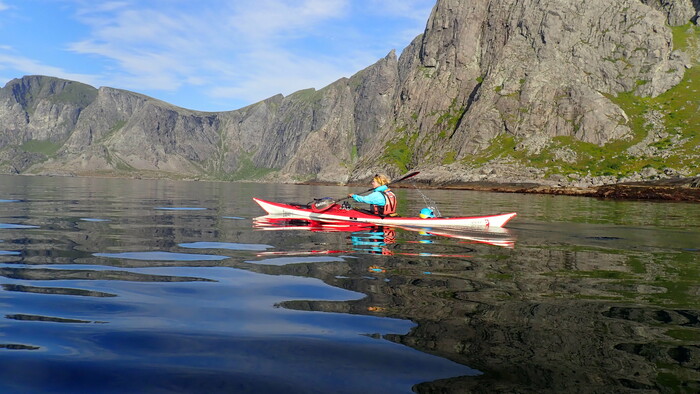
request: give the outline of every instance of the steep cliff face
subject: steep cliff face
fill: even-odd
[[[197,163],[207,160],[218,151],[218,116],[214,114],[208,115],[177,108],[142,95],[110,88],[100,88],[93,102],[83,109],[74,129],[61,148],[47,161],[34,167],[37,171],[61,173],[67,171],[77,173],[118,170],[123,171],[135,170],[158,171],[190,175],[198,173]]]
[[[640,0],[645,4],[663,12],[667,17],[668,24],[672,26],[677,26],[686,24],[689,21],[697,22],[697,19],[700,15],[700,0]]]
[[[319,90],[302,90],[286,97],[279,95],[239,110],[216,113],[192,112],[136,93],[109,88],[95,89],[84,84],[48,77],[32,76],[12,81],[0,90],[0,172],[92,174],[102,172],[130,175],[142,174],[220,179],[239,179],[348,181],[363,179],[380,169],[394,176],[417,167],[425,178],[438,182],[472,181],[523,182],[587,185],[679,174],[697,174],[697,115],[687,108],[700,105],[698,98],[683,94],[697,89],[699,34],[698,26],[668,28],[698,18],[700,0],[592,0],[584,3],[534,0],[438,0],[422,34],[397,57],[393,51],[370,67]]]
[[[293,150],[289,151],[289,160],[281,167],[287,172],[297,174],[315,174],[316,179],[328,181],[346,181],[355,161],[375,145],[377,132],[393,119],[392,108],[398,74],[396,54],[392,51],[388,56],[349,79],[342,79],[318,92],[307,92],[308,96],[304,99],[309,132],[304,135]],[[283,141],[284,137],[289,135],[288,129],[291,125],[286,119],[298,117],[298,109],[284,113],[278,117],[279,124],[274,129],[287,131],[264,141]],[[282,142],[279,148],[272,147],[272,151],[283,151],[282,146],[291,144]],[[298,104],[299,100],[292,95],[289,100]]]
[[[56,142],[55,150],[25,158],[23,170],[39,173],[92,174],[102,172],[164,174],[168,176],[203,177],[226,179],[259,178],[273,172],[274,179],[288,180],[313,177],[330,181],[346,180],[355,160],[371,145],[377,132],[391,119],[398,72],[396,54],[392,51],[387,57],[350,78],[344,78],[318,91],[311,89],[297,92],[287,97],[279,95],[239,110],[220,113],[204,113],[178,108],[139,94],[110,88],[91,89],[89,98],[59,105],[60,88],[74,83],[49,77],[31,76],[14,81],[2,89],[2,120],[1,146],[13,153],[5,155],[7,163],[16,162],[28,153],[19,148],[27,141],[48,140]]]
[[[66,139],[76,127],[81,111],[93,102],[97,94],[97,90],[90,86],[76,82],[35,76],[10,81],[4,88],[0,89],[0,171],[7,173],[21,173],[29,167],[57,149]]]
[[[537,155],[551,145],[555,137],[569,137],[573,140],[602,146],[613,141],[634,138],[627,114],[610,99],[619,93],[632,92],[639,96],[655,97],[679,83],[684,74],[685,57],[673,51],[671,31],[665,27],[665,16],[636,1],[549,2],[521,0],[515,1],[475,1],[468,4],[454,0],[445,0],[437,3],[423,36],[405,54],[401,92],[396,104],[399,113],[397,122],[405,127],[399,130],[384,130],[385,142],[402,140],[414,154],[409,160],[395,160],[396,166],[414,167],[426,162],[433,168],[440,163],[455,162],[456,168],[469,168],[474,161],[489,159],[479,156],[489,149],[513,145],[510,149],[525,156]],[[371,159],[392,158],[385,145],[374,151]],[[452,172],[452,176],[464,179],[468,174]]]
[[[3,133],[1,142],[7,143],[21,144],[31,139],[40,140],[60,141],[70,134],[76,125],[81,110],[91,103],[96,98],[96,89],[81,83],[51,78],[44,78],[35,76],[11,81],[0,93],[0,116],[3,121],[3,129],[21,131],[21,133]]]
[[[222,142],[224,149],[222,171],[246,174],[257,173],[250,167],[278,171],[273,176],[277,179],[289,180],[313,178],[326,181],[346,181],[354,163],[366,150],[367,143],[371,145],[378,130],[392,118],[392,106],[398,71],[396,54],[392,51],[388,56],[350,78],[343,78],[319,91],[312,89],[297,92],[287,97],[278,96],[240,110],[222,114]]]

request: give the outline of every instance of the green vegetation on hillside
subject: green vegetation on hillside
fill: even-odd
[[[392,164],[402,171],[406,171],[412,167],[413,154],[415,150],[414,148],[418,135],[417,133],[406,133],[406,128],[404,127],[396,130],[397,139],[393,142],[387,144],[382,158],[385,163]]]
[[[466,107],[461,107],[458,102],[457,98],[452,100],[449,108],[443,113],[435,112],[430,114],[429,116],[435,117],[435,124],[440,131],[434,134],[425,136],[421,136],[416,129],[411,129],[407,126],[397,128],[394,132],[395,137],[393,141],[387,144],[384,149],[384,153],[382,159],[385,163],[393,165],[401,171],[407,171],[415,165],[417,160],[435,161],[435,156],[430,154],[433,149],[428,149],[424,157],[416,157],[417,146],[428,147],[438,147],[444,145],[445,141],[454,133],[466,111]],[[441,164],[450,164],[456,161],[457,152],[453,150],[439,158]],[[417,122],[419,118],[418,113],[413,113],[410,118]]]
[[[452,135],[455,130],[458,126],[467,109],[466,107],[460,107],[456,99],[453,99],[450,106],[446,112],[442,114],[437,118],[436,123],[442,130],[439,135],[442,138],[448,137]]]
[[[77,105],[82,108],[86,107],[95,100],[98,92],[94,87],[84,84],[76,82],[71,82],[65,86],[65,87],[59,94],[50,96],[50,100],[56,103]]]
[[[314,105],[318,104],[322,100],[323,96],[323,89],[317,91],[317,90],[313,88],[308,89],[300,90],[288,96],[291,101],[298,102],[306,103]]]
[[[127,163],[127,162],[117,155],[112,154],[109,150],[105,150],[104,155],[105,153],[105,160],[115,168],[119,172],[123,172],[127,173],[137,171],[137,169]]]
[[[26,92],[27,101],[23,104],[27,112],[32,115],[36,109],[37,100],[44,96],[46,100],[56,104],[70,105],[81,108],[85,108],[95,100],[99,91],[90,85],[72,81],[64,81],[57,78],[47,77],[38,77],[34,79],[37,86],[34,90]],[[55,88],[51,85],[57,83],[65,83],[58,94],[53,93]]]
[[[106,134],[102,136],[98,139],[97,143],[103,143],[109,139],[125,126],[127,122],[124,120],[118,120],[110,129]]]
[[[352,162],[356,161],[359,156],[357,147],[356,145],[352,145],[350,155],[351,162]]]
[[[234,173],[224,176],[225,180],[235,181],[244,180],[258,180],[277,170],[275,169],[259,167],[253,163],[251,155],[241,153],[240,158],[240,163],[237,169]]]
[[[62,145],[54,142],[49,141],[37,140],[30,140],[21,145],[20,147],[23,151],[31,153],[38,153],[49,157],[55,154]]]
[[[668,168],[680,169],[685,168],[696,174],[700,168],[700,161],[697,156],[700,143],[700,27],[692,24],[673,28],[674,48],[686,51],[692,59],[692,67],[686,70],[680,83],[657,97],[640,97],[631,92],[606,96],[614,103],[624,110],[630,120],[626,124],[632,130],[632,138],[624,140],[617,140],[601,146],[580,141],[572,137],[554,137],[546,147],[535,155],[525,150],[516,150],[517,145],[521,142],[518,138],[510,135],[502,135],[493,139],[489,147],[476,155],[465,158],[463,162],[482,165],[491,160],[498,159],[519,162],[524,165],[540,168],[548,168],[550,173],[571,174],[611,175],[620,178],[649,167],[661,170]],[[644,140],[652,128],[646,116],[653,113],[660,115],[663,131],[667,136],[649,143],[649,147],[658,149],[659,153],[654,155],[635,156],[628,153],[628,149]],[[574,159],[564,160],[560,152],[566,149],[576,153]],[[640,80],[639,86],[647,82]]]

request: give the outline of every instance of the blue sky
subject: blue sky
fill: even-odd
[[[323,87],[342,77],[348,77],[379,60],[395,48],[399,54],[424,29],[435,0],[112,0],[0,0],[0,87],[12,79],[35,74],[53,76],[83,82],[96,87],[106,86],[134,91],[186,108],[203,111],[223,111],[237,109],[280,93],[287,95],[301,89]]]

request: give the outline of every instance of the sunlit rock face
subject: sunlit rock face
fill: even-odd
[[[551,171],[547,159],[536,169],[524,161],[474,160],[475,155],[489,159],[489,152],[503,148],[505,141],[517,141],[510,150],[526,157],[551,152],[551,162],[574,163],[583,156],[571,143],[578,142],[599,145],[635,138],[629,115],[610,98],[627,91],[641,97],[656,97],[677,85],[692,62],[685,53],[674,50],[670,25],[682,25],[695,18],[700,7],[696,1],[667,2],[626,0],[597,0],[582,2],[545,2],[529,0],[478,1],[437,0],[424,31],[398,57],[394,51],[367,68],[318,90],[306,89],[287,96],[278,95],[238,110],[210,113],[187,110],[135,93],[106,87],[98,88],[50,77],[30,76],[10,81],[0,92],[0,172],[87,175],[104,172],[127,176],[152,175],[185,178],[278,180],[283,181],[314,180],[337,182],[362,180],[380,170],[395,176],[411,169],[422,169],[427,177],[452,182],[481,180],[480,172],[499,182],[524,182],[553,183],[546,178]],[[576,183],[603,184],[608,180],[585,173],[577,174]],[[683,166],[672,170],[686,176],[695,175],[693,167]],[[680,137],[664,148],[671,152],[686,140]],[[554,138],[566,138],[561,146],[552,146]]]

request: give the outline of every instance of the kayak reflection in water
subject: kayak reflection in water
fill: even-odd
[[[396,240],[396,236],[395,229],[388,227],[377,226],[369,229],[367,231],[353,232],[350,238],[353,246],[353,250],[366,253],[388,255],[392,255],[395,253],[389,249],[387,245],[395,244]]]
[[[348,194],[348,196],[358,202],[370,204],[370,211],[374,214],[385,216],[396,216],[397,204],[397,200],[395,194],[386,186],[390,183],[390,179],[385,174],[376,174],[373,178],[371,183],[374,190],[369,195],[363,196],[355,194]]]

